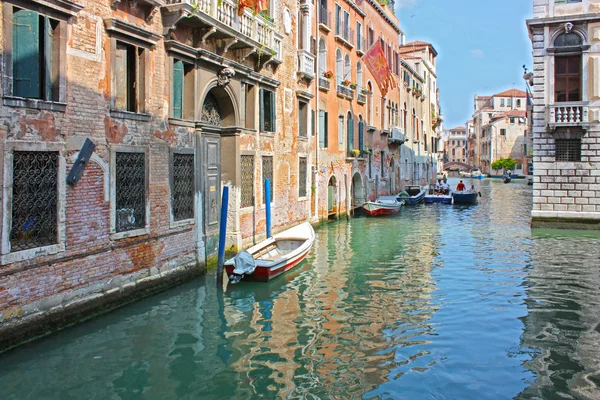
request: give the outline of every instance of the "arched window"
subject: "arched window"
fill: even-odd
[[[356,77],[356,82],[358,86],[357,87],[357,92],[360,92],[362,88],[362,79],[363,81],[362,74],[362,65],[360,61],[357,62]]]
[[[344,73],[343,68],[343,60],[341,51],[337,48],[336,55],[336,80],[337,84],[339,84],[344,80],[343,77]]]
[[[319,46],[319,70],[320,74],[319,77],[323,75],[322,74],[328,70],[327,67],[327,51],[324,39],[320,37]]]
[[[582,54],[583,38],[578,34],[572,31],[568,31],[557,36],[554,40],[554,46],[553,50],[555,54],[554,72],[555,102],[582,101]],[[569,29],[567,26],[567,30],[572,29],[572,25]]]
[[[417,134],[418,136],[417,129],[417,122],[416,111],[413,107],[412,114],[412,134],[413,140],[418,140]]]
[[[339,115],[338,120],[338,149],[343,151],[344,147],[344,117],[343,115]]]
[[[359,115],[358,128],[358,148],[361,152],[362,153],[364,149],[364,123],[362,115]]]
[[[407,105],[405,101],[403,109],[403,126],[405,130],[405,134],[408,134],[407,128]]]
[[[350,56],[347,53],[345,57],[344,68],[344,75],[343,80],[345,80],[352,81],[351,66]]]

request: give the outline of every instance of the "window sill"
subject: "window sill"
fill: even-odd
[[[299,202],[306,202],[310,199],[307,197],[300,197],[296,200]]]
[[[260,134],[261,136],[274,137],[275,133],[275,132],[264,131],[260,131]]]
[[[308,139],[308,135],[299,135],[298,138],[299,140],[304,141],[308,141],[309,137]]]
[[[189,219],[177,221],[171,221],[170,224],[170,228],[175,229],[173,228],[177,228],[186,227],[194,224],[194,219],[192,218],[193,219]]]
[[[174,118],[169,118],[168,120],[169,124],[176,126],[186,127],[191,128],[195,128],[195,124],[193,121]],[[112,110],[111,113],[112,115]]]
[[[55,244],[47,246],[35,248],[19,251],[2,255],[0,259],[3,266],[4,265],[14,263],[27,260],[38,257],[51,255],[63,252],[65,251],[65,244]]]
[[[66,103],[58,102],[48,101],[37,99],[24,98],[20,97],[5,96],[2,103],[6,106],[28,108],[61,112],[65,112],[67,104]]]
[[[110,116],[114,118],[126,119],[138,121],[145,122],[150,120],[150,114],[132,112],[128,111],[124,111],[112,109],[110,111]]]
[[[150,233],[150,229],[148,228],[142,228],[134,230],[122,232],[116,232],[111,234],[110,237],[111,240],[117,240],[146,235]]]

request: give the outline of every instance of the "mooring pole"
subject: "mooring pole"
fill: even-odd
[[[270,208],[271,202],[271,194],[270,181],[267,177],[267,179],[265,179],[265,197],[266,219],[266,232],[267,238],[271,238],[271,206]]]
[[[222,282],[223,278],[224,261],[225,251],[226,227],[227,223],[228,205],[229,190],[228,186],[223,186],[220,221],[219,246],[218,251],[218,264],[217,277],[218,281]]]

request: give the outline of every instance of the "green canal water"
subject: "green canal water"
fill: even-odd
[[[508,185],[488,180],[476,183],[482,193],[481,204],[472,207],[425,205],[403,209],[398,216],[387,218],[356,218],[333,222],[317,230],[317,241],[305,264],[270,284],[244,283],[218,291],[214,272],[181,286],[0,355],[0,399],[270,399],[596,399],[600,398],[600,234],[590,232],[530,230],[531,189],[521,180]]]

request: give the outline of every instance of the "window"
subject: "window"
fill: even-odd
[[[307,174],[307,158],[305,157],[300,157],[299,160],[299,174],[298,172],[299,180],[298,184],[299,186],[299,197],[307,197],[307,183],[308,185],[307,179],[308,175]]]
[[[255,85],[247,84],[246,83],[245,102],[246,111],[245,116],[245,124],[246,128],[251,129],[256,129],[255,121],[256,99],[256,89]]]
[[[298,101],[298,133],[300,137],[308,137],[308,107],[307,103],[302,101]]]
[[[507,99],[507,105],[508,107],[512,107],[512,98],[508,98],[510,99]]]
[[[354,148],[354,122],[352,114],[349,112],[347,115],[347,151],[350,156],[351,152]]]
[[[362,89],[363,80],[362,65],[360,61],[357,62],[356,77],[357,89],[356,89],[359,94]]]
[[[273,91],[260,88],[260,130],[266,132],[275,132],[276,125],[275,124],[275,94]]]
[[[506,129],[500,129],[500,135],[502,136],[506,136]]]
[[[569,56],[555,57],[555,102],[581,101],[581,55],[573,55]]]
[[[322,78],[323,73],[327,71],[328,70],[327,65],[327,51],[325,42],[323,38],[320,38],[319,43],[319,55],[318,53],[319,59],[318,58],[319,68],[319,73],[320,71],[319,77]]]
[[[510,119],[510,123],[512,124],[516,124],[514,123],[516,122],[514,117],[511,117]]]
[[[241,155],[241,208],[254,206],[254,155]]]
[[[323,110],[319,110],[319,144],[320,148],[328,148],[328,112]]]
[[[335,34],[337,35],[341,35],[341,34],[342,28],[341,30],[342,25],[341,22],[342,14],[340,5],[336,4],[335,7]]]
[[[385,153],[386,152],[382,151],[380,153],[380,159],[381,177],[384,177],[385,175]]]
[[[12,206],[12,220],[10,236],[11,251],[13,252],[46,246],[58,243],[57,231],[58,215],[58,166],[59,152],[14,151],[13,157]]]
[[[365,50],[364,47],[362,33],[362,25],[358,20],[356,23],[356,32],[357,44],[357,48],[364,51]]]
[[[117,41],[115,53],[115,68],[113,72],[115,93],[115,108],[118,110],[140,113],[144,112],[145,96],[145,78],[146,74],[145,61],[145,55],[146,51],[142,48]]]
[[[263,177],[261,186],[263,187],[263,205],[266,199],[265,184],[265,180],[269,178],[270,184],[271,202],[273,201],[274,195],[273,190],[274,186],[273,177],[273,156],[262,156],[262,169]]]
[[[194,185],[194,154],[186,154],[174,153],[173,156],[171,201],[173,220],[176,221],[186,220],[194,218],[194,200],[195,196]]]
[[[368,156],[368,170],[369,178],[372,179],[372,153],[369,153]]]
[[[503,107],[505,106],[505,100],[503,97],[501,100],[501,105],[500,103],[501,107]]]
[[[375,41],[374,30],[370,27],[369,26],[368,33],[368,46],[369,48],[373,45]]]
[[[13,7],[12,24],[13,31],[12,40],[13,52],[12,56],[13,82],[13,96],[38,99],[50,101],[59,101],[59,82],[61,73],[60,54],[62,43],[60,24],[58,21],[42,15],[37,12]]]
[[[517,107],[521,107],[521,99],[517,99],[516,101],[516,105]]]
[[[146,222],[146,178],[145,153],[123,152],[116,152],[115,157],[116,211],[115,215],[116,219],[116,232],[122,232],[145,228]]]
[[[173,62],[173,76],[172,99],[171,103],[172,109],[172,117],[178,119],[194,120],[194,95],[193,97],[194,89],[193,66],[180,60],[174,59]]]
[[[576,162],[581,161],[581,139],[555,139],[555,160],[558,161]]]

